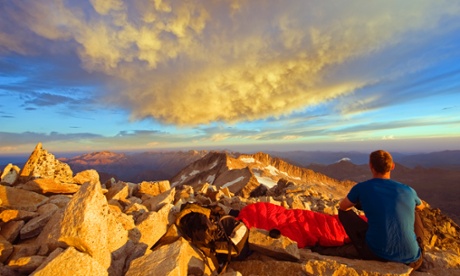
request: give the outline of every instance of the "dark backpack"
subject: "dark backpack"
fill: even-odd
[[[226,215],[221,209],[216,206],[209,206],[205,207],[192,203],[186,203],[176,218],[176,224],[184,237],[188,240],[212,260],[219,273],[224,272],[229,262],[235,259],[242,259],[248,255],[249,249],[247,241],[249,232],[245,224],[234,217],[230,215]]]

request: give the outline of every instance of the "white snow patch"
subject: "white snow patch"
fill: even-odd
[[[212,165],[211,163],[211,167],[208,169],[212,169],[217,166],[218,162],[217,159]]]
[[[254,175],[259,183],[268,187],[269,188],[271,188],[278,184],[276,182],[272,179],[268,177],[263,177],[258,173],[254,173]]]
[[[212,184],[213,183],[215,179],[215,175],[209,175],[206,180],[208,183]]]
[[[255,161],[255,159],[253,158],[240,158],[240,160],[246,163],[254,163]]]
[[[194,170],[188,175],[193,176],[199,173],[201,171],[197,170]]]
[[[267,171],[268,169],[272,175],[278,175],[279,171],[277,168],[271,165],[270,165],[266,167]]]
[[[351,162],[351,159],[347,157],[345,157],[335,162],[338,163],[343,162],[343,161],[347,162]]]
[[[244,176],[241,176],[236,179],[223,185],[222,188],[225,188],[230,186],[234,184],[243,180],[244,178]]]
[[[181,175],[181,178],[179,182],[182,183],[188,178],[186,175]]]

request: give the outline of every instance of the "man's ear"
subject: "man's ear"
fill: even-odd
[[[390,170],[394,170],[395,168],[395,163],[393,162]]]
[[[374,175],[375,171],[371,163],[369,161],[369,166],[370,170]]]

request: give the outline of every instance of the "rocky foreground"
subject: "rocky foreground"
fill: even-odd
[[[0,198],[0,275],[217,275],[217,269],[208,258],[182,236],[175,223],[181,205],[191,201],[203,205],[215,205],[225,212],[240,210],[248,204],[260,201],[268,201],[289,208],[299,208],[297,202],[307,199],[316,206],[324,200],[308,187],[300,185],[287,185],[282,180],[262,197],[252,197],[208,184],[190,186],[185,184],[172,187],[168,181],[132,183],[112,180],[101,184],[96,170],[89,170],[74,174],[68,165],[59,161],[38,144],[23,168],[12,165],[7,166],[1,175]],[[251,229],[248,242],[253,253],[242,260],[229,262],[225,275],[460,275],[460,227],[437,209],[426,208],[423,213],[423,219],[426,230],[426,251],[424,272],[415,271],[402,264],[347,259],[320,255],[306,248],[299,249],[294,242],[284,237],[272,239],[263,230]],[[280,257],[290,255],[290,262]]]

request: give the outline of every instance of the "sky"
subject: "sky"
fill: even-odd
[[[225,149],[251,152],[267,150],[290,151],[367,151],[381,148],[401,152],[425,152],[460,149],[460,5],[460,1],[427,0],[386,1],[274,0],[41,0],[9,0],[0,2],[0,155],[30,153],[39,141],[50,152],[145,151],[180,149]]]

